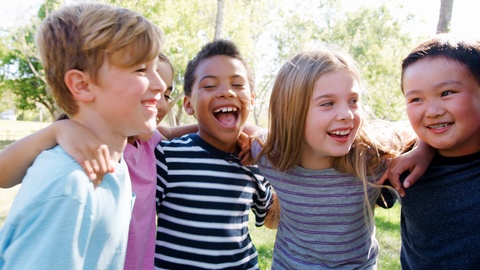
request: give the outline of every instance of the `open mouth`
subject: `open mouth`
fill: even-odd
[[[336,131],[327,132],[330,136],[340,138],[344,138],[348,137],[349,133],[350,135],[351,130],[334,130]]]
[[[239,115],[239,111],[236,107],[228,106],[226,107],[220,107],[214,110],[213,113],[218,122],[219,122],[224,126],[229,127],[233,126],[237,123]]]

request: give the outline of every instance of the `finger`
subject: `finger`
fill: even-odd
[[[86,160],[86,161],[81,162],[80,164],[83,169],[91,181],[95,180],[96,178],[96,172],[95,174],[94,170],[89,161]]]
[[[384,173],[383,173],[381,177],[378,181],[377,184],[382,185],[385,181],[386,180],[388,179],[389,170],[387,168]]]
[[[388,176],[388,180],[391,186],[403,197],[405,194],[405,192],[402,185],[400,181],[400,176],[401,175],[390,172]]]
[[[418,170],[416,166],[411,172],[405,179],[403,185],[406,189],[407,188],[414,184],[422,175],[422,174],[419,169]]]
[[[248,154],[249,152],[250,154],[250,147],[245,147],[247,148],[243,148],[238,154],[239,157],[241,158]]]
[[[112,164],[110,162],[110,158],[108,148],[106,145],[102,145],[98,150],[97,154],[98,156],[97,160],[99,167],[99,171],[96,173],[103,178],[103,174],[104,175],[109,172],[112,168]]]

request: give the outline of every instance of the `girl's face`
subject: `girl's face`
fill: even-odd
[[[480,87],[474,77],[460,63],[440,57],[431,59],[427,58],[416,62],[406,68],[403,75],[403,87],[407,106],[406,110],[410,123],[418,137],[428,144],[437,149],[441,155],[450,157],[467,155],[480,151]]]
[[[302,155],[300,165],[305,168],[310,169],[323,169],[332,167],[332,157],[336,157],[346,155],[350,150],[362,120],[358,103],[360,94],[358,82],[352,73],[347,70],[337,70],[328,73],[320,77],[315,83],[306,118],[305,140],[302,151]]]
[[[173,89],[173,72],[169,64],[165,62],[160,61],[157,68],[157,71],[160,76],[166,84],[167,88],[164,94],[161,98],[157,104],[158,111],[156,119],[157,120],[157,124],[159,124],[161,120],[165,117],[168,111],[169,105],[170,95]]]

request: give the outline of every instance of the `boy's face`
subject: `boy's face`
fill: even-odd
[[[474,78],[460,63],[442,57],[437,58],[428,58],[420,60],[411,65],[404,70],[403,80],[404,90],[409,120],[416,134],[425,142],[438,150],[441,155],[451,157],[467,155],[480,151],[480,87]]]
[[[236,141],[246,122],[249,115],[250,108],[253,104],[254,96],[249,86],[247,71],[245,67],[241,61],[231,57],[223,55],[218,55],[203,60],[198,66],[195,72],[196,78],[191,91],[191,97],[184,97],[184,107],[188,114],[195,116],[198,122],[199,136],[210,144],[219,149],[226,152],[236,152]]]
[[[132,136],[144,133],[151,133],[156,127],[157,103],[165,91],[166,85],[157,72],[157,67],[158,59],[132,67],[124,68],[109,64],[107,60],[99,70],[98,83],[93,86],[96,90],[95,103],[96,108],[103,121],[112,131],[121,136]]]

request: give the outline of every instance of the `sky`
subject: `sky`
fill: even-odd
[[[480,30],[478,27],[480,24],[480,18],[478,11],[480,8],[480,1],[476,0],[454,0],[452,19],[451,26],[452,33],[470,37],[480,38]],[[36,12],[39,4],[43,0],[0,0],[0,27],[8,28],[27,20],[30,16]],[[417,29],[412,29],[423,34],[430,35],[435,32],[439,14],[440,0],[396,0],[402,1],[408,11],[416,14],[423,23],[419,24]],[[365,4],[379,2],[376,0],[342,0],[345,2],[344,6],[348,6],[352,8],[360,4]]]

